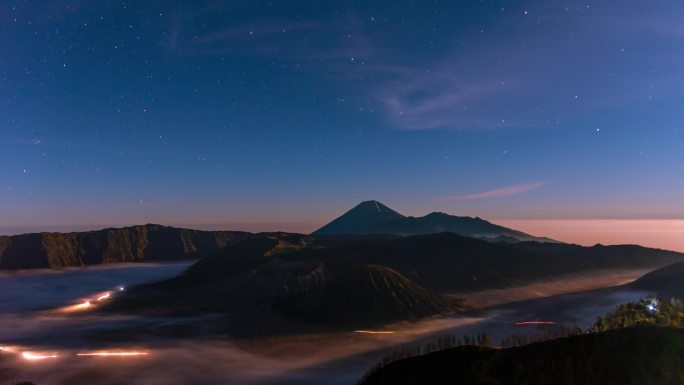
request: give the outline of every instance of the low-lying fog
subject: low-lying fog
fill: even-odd
[[[618,288],[543,298],[520,300],[529,297],[553,294],[555,288],[566,286],[567,282],[557,281],[524,289],[507,299],[508,304],[491,298],[497,295],[495,291],[471,297],[497,305],[466,316],[453,316],[427,320],[416,324],[398,324],[384,328],[394,334],[360,334],[355,332],[281,337],[247,341],[231,341],[224,337],[207,338],[206,331],[221,321],[221,317],[174,318],[89,315],[89,307],[114,295],[123,288],[176,275],[188,266],[190,262],[178,264],[140,264],[51,271],[27,271],[0,274],[0,385],[19,380],[31,380],[39,385],[118,384],[136,385],[215,384],[354,384],[363,373],[386,353],[402,346],[415,346],[447,334],[460,335],[486,332],[496,341],[507,336],[542,332],[542,326],[515,326],[517,321],[551,321],[571,326],[589,327],[598,315],[605,314],[621,303],[636,300],[647,293]],[[574,279],[585,288],[620,283],[638,276],[644,271],[606,272],[601,277]],[[180,329],[185,331],[186,338],[162,337]],[[205,331],[188,338],[188,330]],[[134,335],[128,333],[133,328],[139,332]]]

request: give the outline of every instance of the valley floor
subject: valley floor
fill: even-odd
[[[449,295],[455,298],[467,298],[471,306],[475,308],[485,308],[525,300],[555,296],[629,284],[645,274],[653,270],[652,268],[641,268],[637,269],[621,269],[603,270],[580,274],[573,274],[545,281],[511,288],[487,290],[471,293],[454,293]]]
[[[19,354],[0,351],[0,384],[28,378],[39,385],[86,384],[95,380],[102,385],[127,384],[136,385],[163,384],[168,385],[193,383],[218,384],[230,383],[255,385],[324,384],[354,384],[366,370],[388,352],[407,346],[419,345],[446,334],[461,336],[485,332],[496,341],[511,335],[528,335],[544,332],[544,326],[518,326],[515,322],[544,320],[571,326],[586,327],[619,304],[635,300],[647,294],[624,287],[605,288],[631,281],[645,271],[604,271],[598,277],[572,276],[519,288],[468,294],[469,301],[479,308],[464,314],[432,318],[416,323],[398,323],[381,328],[386,334],[356,333],[352,330],[336,333],[317,333],[236,341],[202,335],[192,338],[160,338],[160,330],[173,335],[176,330],[220,323],[220,318],[171,319],[167,318],[91,316],[67,317],[51,314],[46,308],[58,308],[82,297],[85,283],[95,293],[110,289],[115,285],[124,284],[128,275],[140,280],[148,273],[150,279],[160,279],[177,271],[168,267],[164,273],[153,266],[118,274],[115,269],[88,269],[64,273],[46,272],[2,278],[1,283],[9,290],[0,291],[0,344],[17,351],[60,356],[28,361]],[[24,306],[16,300],[23,289],[26,294],[36,290],[59,293],[52,296],[52,302]],[[132,349],[149,354],[133,357],[83,357],[77,353],[106,350]],[[157,332],[152,336],[130,336],[116,330],[124,330],[133,323]],[[73,286],[79,281],[78,290]]]

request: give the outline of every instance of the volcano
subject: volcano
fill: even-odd
[[[414,321],[432,315],[445,313],[456,309],[457,305],[444,297],[422,287],[391,268],[378,265],[357,265],[336,277],[326,285],[295,297],[284,302],[281,307],[285,312],[308,321],[318,323],[349,325],[378,325],[401,320]]]
[[[343,235],[397,235],[401,236],[431,234],[446,232],[452,232],[460,235],[482,239],[495,242],[511,243],[529,241],[556,243],[557,241],[543,237],[537,237],[523,232],[498,225],[477,217],[457,216],[436,212],[420,217],[405,216],[377,201],[370,200],[362,202],[336,219],[311,234],[316,236]]]

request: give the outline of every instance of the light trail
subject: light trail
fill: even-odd
[[[24,359],[33,361],[34,360],[41,360],[53,358],[57,358],[60,356],[56,354],[42,354],[30,352],[22,352],[21,354]]]
[[[121,357],[126,356],[139,356],[148,355],[148,352],[134,351],[97,351],[95,352],[85,352],[75,354],[78,356],[117,356]]]
[[[111,298],[111,292],[107,292],[105,293],[99,297],[97,299],[98,302]]]
[[[112,299],[115,294],[115,291],[122,292],[126,289],[122,286],[118,286],[117,288],[110,291],[102,292],[94,295],[88,299],[84,300],[84,302],[78,304],[67,306],[62,307],[56,310],[60,312],[65,313],[77,312],[87,310],[101,302]]]
[[[107,351],[109,350],[96,351],[73,353],[62,355],[55,352],[41,352],[23,351],[19,352],[13,348],[2,346],[0,348],[0,352],[17,353],[24,359],[30,361],[40,361],[50,359],[65,357],[81,357],[85,356],[114,357],[125,357],[146,356],[150,354],[148,351],[129,351],[119,350]]]
[[[84,311],[89,309],[92,305],[92,304],[88,299],[87,301],[77,304],[63,307],[57,310],[64,313],[68,313]]]
[[[548,321],[523,321],[521,322],[515,322],[514,325],[522,326],[527,325],[553,325],[557,324],[556,322]]]
[[[362,334],[395,334],[398,332],[389,330],[387,331],[381,331],[363,330],[355,330],[352,332]]]
[[[86,301],[80,304],[74,305],[74,308],[77,309],[86,309],[90,307],[92,305],[90,301]]]

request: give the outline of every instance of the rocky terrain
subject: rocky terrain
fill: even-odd
[[[416,320],[430,315],[446,313],[460,308],[460,304],[445,299],[442,295],[458,293],[450,298],[467,299],[468,293],[495,288],[508,288],[533,282],[540,282],[571,273],[586,273],[602,269],[650,266],[654,268],[684,259],[683,254],[634,246],[585,247],[563,244],[564,249],[541,247],[536,241],[512,244],[494,243],[449,233],[396,237],[361,238],[319,237],[299,234],[271,233],[262,234],[228,247],[198,261],[180,276],[129,290],[106,307],[109,312],[197,314],[205,312],[225,314],[233,330],[265,330],[254,325],[269,325],[269,332],[277,333],[290,327],[287,322],[301,321],[333,328]]]
[[[400,320],[415,321],[432,315],[445,313],[459,308],[459,304],[420,286],[405,277],[395,270],[387,267],[376,265],[357,265],[333,278],[330,282],[283,301],[279,306],[286,312],[299,319],[317,323],[367,326],[372,325],[380,325]]]
[[[123,228],[112,228],[93,231],[65,233],[35,233],[12,236],[0,236],[0,269],[61,268],[65,267],[124,262],[153,261],[164,261],[204,257],[212,254],[225,247],[250,237],[250,233],[230,231],[202,231],[150,224]]]

